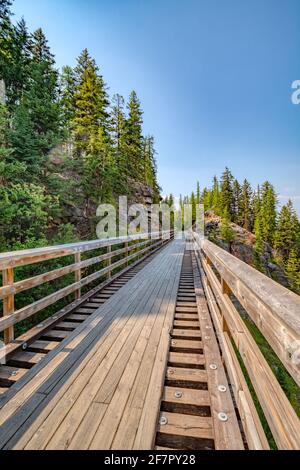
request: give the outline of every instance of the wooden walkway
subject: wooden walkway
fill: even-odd
[[[151,448],[156,429],[156,419],[159,409],[169,343],[169,334],[173,318],[185,244],[182,240],[170,243],[160,254],[100,308],[40,364],[33,369],[11,389],[8,395],[2,398],[0,416],[0,443],[2,448],[27,449],[68,449]],[[149,409],[154,419],[148,418]]]
[[[177,240],[165,244],[161,239],[153,244],[142,242],[129,246],[126,238],[124,248],[111,252],[111,244],[119,245],[119,240],[88,242],[80,248],[76,245],[25,252],[2,255],[2,269],[9,271],[27,260],[28,264],[50,257],[64,256],[71,253],[78,259],[75,265],[47,273],[46,277],[53,279],[69,272],[76,272],[76,283],[22,310],[14,311],[11,299],[18,290],[44,282],[44,275],[16,283],[6,283],[0,290],[5,301],[6,314],[0,321],[7,338],[12,335],[14,324],[69,292],[76,292],[77,300],[21,337],[7,343],[9,362],[0,366],[2,385],[9,387],[0,392],[0,449],[52,450],[165,449],[190,450],[268,449],[269,445],[238,359],[237,350],[245,365],[277,445],[281,449],[299,449],[300,421],[269,366],[241,318],[236,306],[238,300],[255,324],[259,327],[294,379],[299,384],[299,367],[291,354],[286,355],[282,346],[298,344],[300,331],[299,316],[300,298],[209,242],[196,239],[190,252],[185,241]],[[109,252],[81,262],[77,250],[91,250],[104,244]],[[108,266],[82,279],[80,269],[101,261],[109,262]],[[80,290],[85,284],[100,278],[100,284],[82,296]],[[129,261],[135,262],[118,273],[112,269],[123,266]],[[122,254],[127,257],[112,263],[112,259]],[[139,252],[144,256],[136,261]],[[108,276],[103,283],[103,274]]]

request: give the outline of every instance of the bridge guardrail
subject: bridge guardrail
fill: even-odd
[[[300,421],[274,374],[242,318],[234,300],[237,300],[263,335],[282,363],[298,385],[300,384],[300,297],[206,239],[201,239],[194,233],[195,252],[202,275],[203,286],[218,335],[223,356],[232,385],[233,390],[250,449],[267,449],[268,444],[251,395],[238,359],[237,351],[242,359],[275,441],[279,449],[300,449]]]
[[[0,271],[2,271],[2,287],[0,287],[0,298],[3,302],[3,311],[0,317],[0,332],[4,332],[4,343],[8,344],[14,340],[14,326],[23,320],[28,318],[71,294],[75,293],[75,299],[80,300],[82,288],[95,281],[104,277],[110,278],[115,270],[123,267],[154,250],[164,243],[169,236],[173,237],[173,232],[162,232],[152,234],[150,239],[148,234],[139,234],[132,236],[90,241],[64,245],[10,252],[0,254]],[[15,296],[22,292],[63,277],[74,272],[74,282],[61,289],[18,310],[15,309]],[[36,264],[55,259],[67,257],[74,256],[74,263],[16,282],[14,280],[14,269],[18,267]],[[82,260],[82,254],[98,249],[106,249],[107,252],[87,259]],[[84,269],[101,264],[101,269],[83,277]],[[122,257],[116,261],[112,260],[117,257]],[[121,249],[117,247],[124,245]]]

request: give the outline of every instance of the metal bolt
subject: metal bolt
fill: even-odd
[[[11,374],[11,376],[16,376],[18,373],[18,371],[13,371]]]
[[[175,340],[173,340],[172,343],[173,347],[174,346],[177,344]]]
[[[160,425],[161,425],[163,426],[168,424],[168,419],[164,416],[160,418]]]
[[[167,371],[168,376],[169,375],[173,375],[174,374],[174,370],[170,369]]]
[[[178,391],[177,390],[174,394],[175,398],[179,398],[177,399],[182,398],[182,392]]]
[[[215,364],[211,364],[210,367],[211,370],[217,370],[217,365]]]
[[[25,351],[27,349],[28,345],[26,342],[22,345],[22,350]]]
[[[211,339],[210,336],[205,336],[205,340],[210,340]]]
[[[211,329],[211,326],[207,325],[206,328],[207,329]]]
[[[221,393],[225,393],[227,391],[227,387],[223,385],[219,385],[218,388],[218,389]]]
[[[226,413],[222,412],[218,414],[218,419],[223,422],[227,422],[228,421],[228,417]]]

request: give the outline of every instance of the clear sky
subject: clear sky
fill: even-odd
[[[226,165],[230,167],[234,175],[240,179],[247,177],[253,185],[268,179],[275,185],[282,202],[291,196],[300,214],[300,107],[291,103],[291,85],[294,80],[300,80],[300,0],[15,0],[14,9],[17,18],[24,15],[31,30],[40,26],[45,30],[59,67],[65,64],[73,65],[82,48],[87,47],[96,60],[112,94],[118,92],[127,97],[133,88],[138,92],[144,111],[145,133],[155,134],[158,155],[159,180],[165,194],[171,192],[176,195],[189,193],[198,179],[202,187],[209,183],[214,174],[220,175]]]

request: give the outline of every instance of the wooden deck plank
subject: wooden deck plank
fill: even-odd
[[[234,408],[234,406],[222,360],[216,337],[213,331],[213,325],[205,296],[195,255],[193,253],[192,258],[197,306],[198,306],[199,319],[202,331],[210,331],[210,335],[204,335],[203,342],[204,355],[208,380],[208,389],[210,393],[211,401],[211,408],[214,430],[215,449],[219,450],[243,450],[244,446],[237,419]],[[219,417],[221,412],[227,418],[222,421]],[[224,386],[224,391],[219,390],[220,385]]]
[[[126,366],[131,359],[132,351],[136,351],[137,346],[135,344],[138,338],[143,338],[143,332],[148,329],[147,320],[154,322],[156,310],[150,308],[157,300],[153,295],[155,291],[151,293],[151,289],[148,289],[148,302],[144,297],[144,302],[142,315],[133,316],[133,327],[129,325],[126,337],[123,330],[122,334],[126,341],[121,350],[122,343],[119,336],[118,341],[110,351],[108,364],[102,362],[98,369],[77,401],[68,417],[64,420],[59,430],[49,443],[47,449],[65,448],[68,443],[65,437],[76,430],[76,423],[79,426],[84,413],[92,399],[95,402],[107,404],[111,402],[115,390],[121,378],[124,380],[124,370]],[[82,449],[80,442],[81,434],[79,429],[76,437],[76,441],[71,443],[73,448],[80,445],[79,449]],[[157,285],[159,297],[164,295],[164,291],[163,283],[158,279]],[[106,429],[104,435],[101,439],[101,448],[107,448],[106,441],[108,438],[108,432]],[[117,401],[117,407],[120,414],[121,408],[120,399],[124,398],[124,388],[122,388],[121,397]],[[110,422],[109,431],[112,432],[113,427],[111,419]],[[116,406],[113,407],[115,418],[116,412]],[[146,325],[141,333],[142,328],[146,322]],[[131,375],[134,368],[130,368]],[[105,415],[109,414],[109,407]],[[97,419],[103,418],[98,416]]]
[[[88,380],[93,370],[90,366],[92,360],[95,356],[96,351],[103,349],[103,344],[109,337],[122,316],[128,319],[128,312],[134,302],[143,305],[143,288],[146,293],[149,288],[149,272],[153,272],[153,277],[158,280],[157,273],[162,266],[169,266],[166,262],[173,250],[167,247],[149,264],[153,263],[153,269],[146,273],[139,273],[140,278],[137,283],[134,278],[126,285],[126,309],[124,305],[124,296],[120,296],[118,292],[103,306],[88,319],[60,345],[50,361],[46,361],[46,367],[49,376],[45,374],[45,370],[40,371],[41,375],[37,380],[33,378],[25,383],[23,387],[16,393],[16,397],[23,399],[23,403],[27,403],[24,390],[27,386],[27,399],[35,393],[43,392],[47,396],[46,403],[40,405],[40,412],[37,418],[27,431],[25,439],[23,434],[15,448],[24,448],[30,443],[29,448],[44,448],[49,440],[49,436],[43,443],[40,439],[41,446],[35,447],[31,439],[39,431],[44,432],[47,417],[58,403],[64,402],[65,395],[73,383],[77,383],[81,372],[85,369],[91,371],[85,380]],[[11,402],[4,404],[0,414],[0,420],[12,415],[13,409],[17,410],[23,405],[14,401],[11,407]],[[103,331],[100,327],[99,315],[102,321],[108,315],[107,324],[109,328]],[[119,300],[120,309],[116,314],[114,310],[117,296]],[[68,378],[62,376],[68,365],[71,367]],[[65,356],[60,365],[56,363],[57,357],[64,354]],[[123,325],[119,324],[118,334],[115,338],[115,344],[119,335],[123,330]],[[89,353],[82,359],[80,352],[89,349]],[[146,333],[144,351],[148,343],[148,337]],[[100,367],[101,362],[99,353],[98,359]],[[130,290],[131,283],[136,285]],[[139,292],[135,292],[138,284]],[[122,302],[124,307],[121,314]],[[80,348],[83,342],[85,347]],[[21,421],[18,426],[23,426]],[[144,350],[142,346],[140,353]],[[75,360],[80,361],[78,365]]]
[[[159,261],[148,267],[147,273],[141,274],[144,282],[139,279],[131,282],[129,294],[126,289],[127,299],[127,304],[124,303],[124,297],[117,293],[114,300],[106,304],[106,307],[100,310],[98,315],[94,314],[93,318],[98,319],[110,306],[116,317],[115,322],[111,323],[110,329],[97,342],[98,336],[94,328],[92,331],[95,336],[97,352],[92,350],[82,367],[77,367],[75,375],[71,377],[65,386],[56,393],[53,389],[53,399],[49,404],[44,414],[37,419],[31,431],[32,435],[36,430],[40,430],[35,439],[35,448],[42,448],[45,444],[45,439],[50,439],[48,427],[44,433],[42,428],[38,428],[43,425],[45,415],[53,409],[56,403],[61,403],[61,409],[57,405],[55,418],[51,423],[53,433],[62,421],[65,414],[69,409],[66,405],[66,400],[69,397],[65,395],[65,391],[77,378],[75,386],[78,394],[79,394],[90,378],[81,372],[86,368],[91,371],[96,369],[106,355],[113,342],[123,329],[122,317],[122,313],[125,314],[135,301],[139,300],[138,307],[141,307],[144,303],[144,293],[136,289],[137,282],[141,289],[147,287],[148,292],[149,280],[152,271],[156,272],[157,268],[160,264]],[[30,440],[27,433],[18,445],[20,448]],[[73,405],[75,399],[71,389],[70,395],[72,400],[69,406]],[[163,262],[168,256],[167,250],[163,255],[161,261]],[[74,339],[76,347],[77,335]],[[107,343],[104,342],[107,337]],[[64,400],[60,399],[64,396]]]
[[[170,281],[167,289],[166,298],[169,301],[167,306],[165,301],[161,305],[160,311],[153,329],[138,373],[126,406],[111,448],[114,449],[123,449],[132,448],[136,435],[139,423],[142,413],[146,396],[154,365],[156,356],[161,338],[163,325],[169,322],[169,318],[173,316],[176,302],[176,293],[178,289],[179,276],[182,263],[177,262],[173,271],[173,280]]]
[[[116,315],[111,317],[110,314],[115,303],[117,297],[123,302],[122,289],[115,296],[114,302],[108,301],[103,308],[93,314],[88,321],[83,324],[53,351],[47,357],[44,362],[43,367],[35,366],[34,376],[29,374],[24,379],[18,382],[15,386],[14,390],[9,392],[5,395],[4,399],[0,398],[0,406],[2,409],[0,413],[0,424],[2,424],[15,414],[22,410],[22,406],[29,400],[32,395],[43,388],[46,393],[53,383],[57,383],[61,377],[64,377],[67,383],[72,382],[95,354],[93,347],[82,360],[82,357],[89,346],[102,334],[103,341],[108,334],[106,331],[108,324],[115,326],[116,318],[122,314],[122,306]],[[148,275],[155,268],[157,264],[165,260],[168,254],[168,246],[161,251],[159,261],[154,258],[144,270],[139,273],[139,286],[141,289],[148,284]],[[134,302],[136,298],[140,297],[139,292],[136,288],[134,282],[132,281],[126,285],[126,291],[128,298]],[[8,442],[13,433],[6,433],[6,426],[2,426],[0,433],[0,444]],[[55,389],[51,398],[59,400],[60,396],[60,392],[55,393]],[[76,362],[80,357],[82,361],[79,367]],[[33,425],[38,426],[39,416]],[[20,419],[15,426],[20,425]]]
[[[158,432],[179,436],[191,436],[195,438],[202,439],[213,439],[213,426],[211,417],[206,417],[187,415],[176,413],[161,412],[160,418],[167,418],[167,425],[159,425]]]

